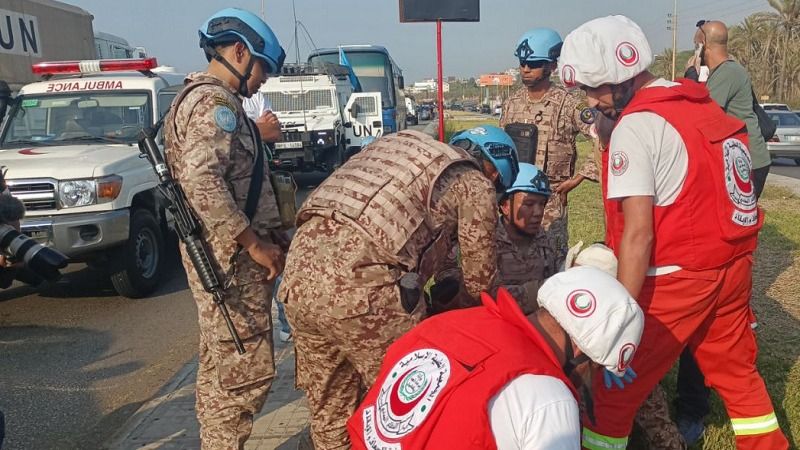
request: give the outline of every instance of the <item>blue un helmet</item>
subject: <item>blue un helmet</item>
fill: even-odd
[[[500,175],[499,179],[503,189],[507,189],[511,186],[519,171],[519,165],[517,151],[513,140],[501,129],[495,126],[485,125],[458,132],[452,137],[449,143],[465,150],[475,157],[480,160],[486,159],[496,168]]]
[[[519,163],[519,172],[512,186],[505,190],[503,197],[509,196],[517,192],[522,192],[541,195],[547,197],[551,196],[552,193],[547,175],[536,166],[528,163]]]
[[[521,65],[526,62],[543,61],[556,62],[560,55],[563,42],[561,37],[557,31],[549,28],[536,28],[527,32],[520,38],[514,54],[519,60]]]
[[[267,73],[274,74],[280,72],[286,55],[277,38],[271,29],[261,18],[250,12],[236,8],[226,8],[212,15],[199,29],[200,46],[204,51],[208,60],[215,59],[219,61],[238,77],[240,81],[239,92],[246,96],[247,87],[246,82],[250,76],[254,62],[251,58],[247,71],[244,75],[240,74],[226,61],[218,53],[215,49],[216,46],[239,41],[246,45],[252,55],[266,63]]]

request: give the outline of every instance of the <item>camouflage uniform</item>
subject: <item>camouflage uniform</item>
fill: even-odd
[[[660,384],[657,384],[654,390],[641,406],[635,418],[635,423],[642,429],[651,450],[685,450],[687,447],[677,427],[670,417],[666,394]]]
[[[310,405],[312,437],[317,450],[350,448],[346,422],[377,375],[386,348],[398,337],[412,328],[424,314],[424,307],[409,314],[401,306],[397,282],[404,273],[414,271],[426,280],[439,268],[456,234],[461,247],[466,289],[475,298],[493,283],[496,272],[496,258],[493,240],[497,207],[494,188],[466,153],[436,141],[420,132],[403,131],[376,141],[337,170],[311,194],[298,213],[298,227],[289,252],[278,298],[286,304],[287,315],[293,328],[297,355],[297,384],[305,390]]]
[[[579,132],[588,136],[590,127],[581,120],[581,112],[585,109],[579,96],[553,84],[539,101],[533,101],[529,98],[527,88],[523,86],[504,102],[500,123],[501,128],[512,123],[536,124],[538,130],[538,143],[534,161],[520,161],[532,163],[543,169],[548,176],[551,188],[555,190],[562,182],[574,176],[577,154],[575,138]],[[558,195],[552,195],[547,203],[542,224],[544,230],[550,234],[558,251],[559,262],[563,263],[568,246],[567,200]],[[596,163],[589,157],[578,173],[593,181],[599,181],[599,173]]]
[[[498,286],[503,286],[510,292],[526,315],[530,314],[538,309],[537,295],[539,288],[544,281],[558,271],[559,267],[556,253],[546,233],[542,232],[523,243],[512,241],[502,218],[497,227],[496,239],[498,262]]]
[[[189,203],[202,224],[202,234],[208,248],[213,266],[220,278],[229,270],[229,263],[237,248],[235,238],[249,226],[262,239],[269,242],[271,232],[282,224],[268,174],[268,165],[264,163],[264,180],[256,213],[251,223],[243,212],[253,170],[256,146],[253,134],[254,127],[248,126],[241,100],[234,89],[208,73],[195,73],[187,76],[186,83],[209,81],[214,85],[204,85],[194,88],[177,107],[172,109],[165,123],[166,158],[176,179],[182,187]],[[194,268],[181,245],[183,263],[198,310],[200,337],[197,383],[197,414],[201,427],[202,447],[210,449],[241,449],[251,432],[253,417],[262,407],[274,376],[273,349],[270,312],[271,285],[266,278],[266,270],[258,264],[243,250],[236,261],[237,272],[225,294],[225,300],[234,324],[246,348],[244,356],[237,353],[225,324],[210,294],[205,292]]]

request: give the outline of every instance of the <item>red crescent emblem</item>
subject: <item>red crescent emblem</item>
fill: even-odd
[[[639,57],[638,50],[631,43],[627,42],[623,42],[618,45],[615,53],[617,57],[621,64],[627,67],[633,66],[639,61]]]
[[[739,171],[734,167],[732,171],[734,176],[734,179],[739,190],[745,194],[749,194],[753,191],[753,186],[749,179],[747,181],[743,180],[739,174]],[[737,166],[736,165],[735,161],[733,166]]]
[[[32,149],[34,148],[30,148],[26,149],[23,149],[17,152],[20,154],[25,155],[43,155],[48,153],[34,151],[36,150]]]
[[[399,397],[398,393],[402,380],[404,380],[409,373],[416,370],[420,367],[418,366],[407,371],[400,376],[394,384],[391,390],[390,397],[390,406],[392,413],[399,417],[405,416],[407,414],[424,398],[430,388],[430,384],[426,387],[425,391],[410,403],[404,403]]]

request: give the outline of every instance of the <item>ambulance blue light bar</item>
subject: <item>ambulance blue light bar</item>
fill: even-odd
[[[70,61],[56,61],[39,63],[32,65],[32,72],[37,75],[44,76],[50,76],[60,74],[96,73],[118,71],[148,71],[158,67],[157,59],[153,57],[142,59],[116,59],[94,60]]]

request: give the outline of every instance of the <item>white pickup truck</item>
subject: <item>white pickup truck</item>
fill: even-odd
[[[140,59],[48,62],[33,65],[33,72],[45,80],[25,85],[13,101],[0,132],[0,164],[7,166],[7,180],[12,194],[22,200],[28,210],[22,225],[23,232],[43,243],[59,250],[76,262],[84,262],[107,271],[115,288],[120,295],[133,298],[145,296],[154,290],[163,271],[164,251],[164,236],[167,230],[163,199],[155,188],[157,181],[149,163],[140,157],[137,142],[139,130],[145,126],[151,126],[169,106],[182,82],[183,76],[158,68],[155,58]]]

